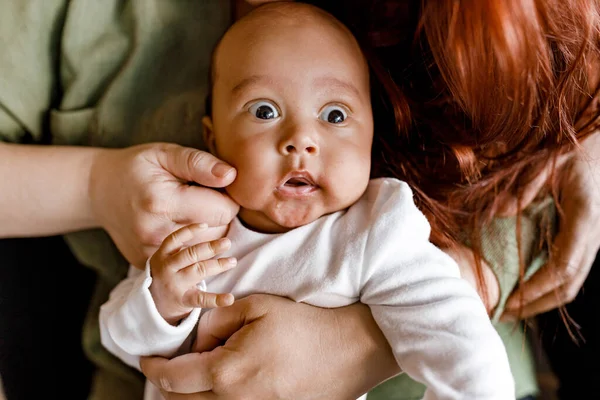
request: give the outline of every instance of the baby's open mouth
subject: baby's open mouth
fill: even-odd
[[[284,186],[293,187],[312,186],[316,186],[306,178],[290,178],[289,180],[285,182]]]
[[[278,188],[277,191],[282,195],[286,197],[302,197],[310,195],[319,189],[319,187],[308,172],[302,171],[297,171],[288,175],[288,176]]]

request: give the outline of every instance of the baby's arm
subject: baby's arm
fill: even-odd
[[[196,239],[206,229],[206,225],[193,225],[183,228],[168,236],[158,250],[150,259],[144,272],[131,267],[127,278],[118,285],[111,293],[109,299],[100,309],[100,327],[102,344],[112,353],[131,366],[139,369],[139,357],[150,355],[173,356],[185,341],[196,324],[202,307],[215,307],[233,304],[233,295],[206,293],[199,285],[205,277],[215,275],[235,266],[235,259],[218,259],[213,257],[227,250],[230,244],[228,239],[220,239],[212,242],[198,243]]]
[[[405,186],[391,194],[377,197],[375,220],[365,248],[361,301],[370,305],[374,317],[387,339],[402,370],[428,387],[424,399],[455,399],[502,400],[515,399],[514,384],[504,345],[490,321],[483,303],[475,291],[460,275],[457,265],[451,258],[429,242],[429,226],[425,218],[414,205],[410,189]]]

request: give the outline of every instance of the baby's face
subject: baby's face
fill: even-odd
[[[240,217],[249,226],[262,232],[281,232],[310,223],[323,215],[347,208],[361,196],[368,184],[373,127],[370,99],[368,68],[358,46],[350,34],[340,25],[321,16],[311,19],[305,16],[296,20],[291,18],[258,18],[234,29],[223,40],[216,56],[212,121],[206,120],[209,143],[219,157],[237,168],[237,179],[226,189],[230,196],[241,205]]]

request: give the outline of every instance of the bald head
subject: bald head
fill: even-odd
[[[313,46],[322,46],[327,42],[337,48],[344,48],[352,52],[354,56],[364,62],[361,50],[353,35],[343,24],[330,14],[319,8],[305,3],[289,2],[274,2],[262,5],[256,8],[232,25],[218,43],[213,53],[211,69],[211,89],[223,70],[231,67],[232,60],[231,53],[238,55],[254,45],[259,45],[261,41],[268,41],[282,34],[287,34],[291,39],[288,46],[296,46],[298,41],[291,36],[313,38]],[[250,60],[255,57],[260,57],[260,52],[250,56]]]
[[[344,25],[329,13],[317,7],[304,3],[279,1],[265,4],[256,8],[235,23],[229,30],[231,32],[240,27],[245,27],[248,23],[252,26],[262,26],[268,29],[280,24],[284,26],[294,26],[313,23],[320,24],[329,24],[347,32],[352,37]]]

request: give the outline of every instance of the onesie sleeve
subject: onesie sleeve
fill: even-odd
[[[365,246],[362,270],[362,282],[361,301],[370,306],[374,318],[387,339],[403,372],[427,386],[424,399],[449,400],[459,399],[502,400],[515,398],[514,383],[504,345],[489,318],[483,303],[469,283],[461,278],[458,266],[452,259],[429,241],[430,227],[425,217],[414,205],[411,189],[405,183],[395,180],[384,180],[370,192],[371,228]]]
[[[102,345],[125,363],[139,370],[139,360],[141,356],[157,355],[165,357],[173,357],[184,343],[195,326],[200,314],[200,308],[196,308],[177,326],[173,326],[164,320],[158,311],[149,290],[152,280],[148,263],[144,272],[130,265],[127,278],[119,283],[110,294],[108,301],[102,305],[99,313],[101,339]]]

